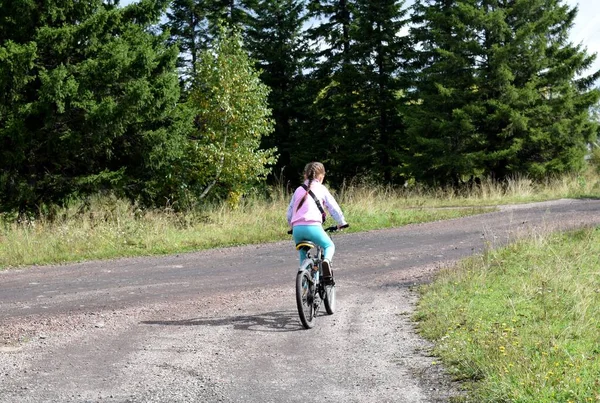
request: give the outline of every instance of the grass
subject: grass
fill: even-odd
[[[285,217],[289,195],[277,188],[268,198],[246,198],[235,209],[226,204],[180,213],[167,209],[142,209],[125,201],[109,197],[96,197],[84,203],[75,203],[61,210],[51,219],[45,216],[20,222],[6,218],[0,221],[0,268],[50,264],[130,256],[169,254],[226,246],[269,242],[288,239]],[[394,227],[415,223],[454,218],[490,211],[489,206],[505,203],[518,203],[595,194],[600,194],[600,185],[595,175],[581,176],[566,176],[536,183],[526,178],[517,178],[503,185],[485,179],[479,188],[425,190],[418,187],[396,189],[376,186],[343,187],[337,196],[353,232]]]
[[[179,213],[168,210],[142,210],[125,201],[112,198],[92,199],[89,211],[81,213],[81,205],[74,205],[64,210],[53,221],[43,218],[21,222],[5,223],[0,232],[0,268],[59,263],[130,256],[169,254],[227,246],[268,242],[290,239],[286,232],[288,228],[285,218],[287,202],[280,198],[276,200],[247,200],[235,209],[224,205],[193,212]],[[486,210],[471,207],[440,211],[423,208],[400,210],[394,202],[377,197],[377,205],[360,204],[359,200],[344,206],[347,221],[352,223],[352,231],[361,231],[435,220],[453,218],[480,213]]]
[[[416,318],[421,334],[435,343],[435,354],[440,357],[457,379],[465,380],[469,391],[465,401],[474,402],[600,402],[600,274],[599,268],[600,244],[600,228],[595,228],[560,234],[539,235],[536,239],[522,240],[501,250],[489,251],[482,256],[471,258],[454,268],[442,271],[435,282],[423,288]]]

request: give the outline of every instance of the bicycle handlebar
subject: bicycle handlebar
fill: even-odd
[[[339,230],[344,229],[349,227],[349,224],[345,224],[345,225],[339,227],[337,226],[332,226],[325,228],[325,231],[328,232],[334,232]]]
[[[349,227],[349,224],[345,224],[345,225],[339,227],[337,226],[331,226],[324,229],[327,232],[335,232],[339,230],[344,229]],[[286,233],[291,235],[293,232],[293,230],[291,229],[287,231],[288,232]]]

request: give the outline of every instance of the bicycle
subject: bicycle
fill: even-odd
[[[304,240],[296,244],[296,250],[306,250],[307,257],[300,266],[296,278],[296,299],[299,316],[302,324],[307,330],[315,326],[315,318],[323,301],[327,314],[331,315],[335,312],[336,306],[336,301],[335,282],[332,277],[331,283],[325,284],[321,281],[322,275],[323,248],[310,241]],[[340,229],[349,227],[347,224],[342,227],[332,226],[324,229],[327,232],[334,232]],[[310,251],[314,250],[314,256]]]

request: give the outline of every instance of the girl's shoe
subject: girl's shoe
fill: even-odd
[[[331,264],[329,260],[323,260],[322,265],[323,282],[327,285],[333,283],[333,275],[331,267]]]

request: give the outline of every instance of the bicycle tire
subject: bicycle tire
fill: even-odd
[[[325,308],[327,314],[331,315],[335,312],[336,306],[336,294],[335,285],[328,285],[324,287],[324,296],[323,300]]]
[[[309,274],[306,270],[303,270],[298,272],[296,279],[296,299],[299,317],[302,324],[307,330],[315,326],[314,298],[314,287],[311,286],[311,280]]]

